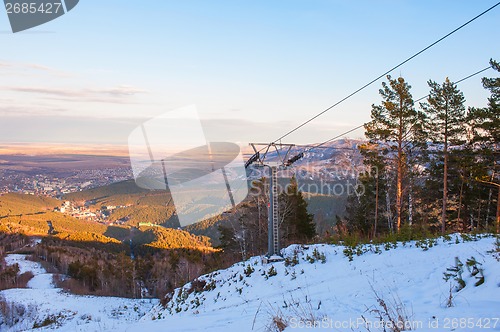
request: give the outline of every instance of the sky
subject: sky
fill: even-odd
[[[197,108],[206,137],[211,141],[225,141],[246,144],[250,142],[270,142],[326,108],[493,5],[497,1],[417,0],[408,1],[264,0],[200,1],[190,0],[164,1],[82,0],[73,10],[58,19],[24,32],[12,34],[5,10],[0,9],[0,143],[23,142],[27,143],[106,144],[126,145],[130,133],[144,122],[166,112],[193,105]],[[500,5],[488,13],[395,71],[391,75],[404,77],[412,87],[415,100],[428,94],[427,80],[458,80],[486,67],[490,58],[500,60],[498,33],[500,26]],[[372,103],[379,104],[381,80],[286,138],[283,142],[301,144],[321,142],[368,121]],[[492,69],[459,85],[467,100],[466,106],[485,107],[488,94],[481,86],[481,76],[498,76]],[[363,137],[363,131],[359,130],[346,136],[356,138]]]

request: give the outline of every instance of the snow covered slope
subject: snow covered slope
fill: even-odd
[[[159,301],[155,300],[134,300],[121,298],[71,295],[58,288],[54,288],[52,281],[52,274],[47,273],[40,264],[26,260],[26,256],[11,254],[6,257],[6,264],[11,265],[17,263],[20,268],[20,273],[31,271],[35,276],[29,281],[26,289],[12,289],[1,291],[0,296],[1,302],[0,331],[30,331],[37,327],[48,330],[73,331],[106,331],[111,330],[124,331],[129,324],[136,321],[152,308]]]
[[[0,331],[30,330],[36,321],[38,325],[48,318],[46,330],[70,331],[171,331],[175,332],[194,331],[214,332],[225,331],[260,331],[284,329],[289,331],[383,331],[382,319],[389,332],[391,325],[403,324],[419,331],[500,331],[500,253],[493,253],[495,238],[453,235],[444,239],[380,245],[366,245],[353,248],[333,245],[290,246],[283,251],[287,261],[268,264],[264,264],[259,256],[226,269],[203,276],[175,291],[166,307],[148,301],[69,295],[58,289],[16,289],[0,292],[8,302],[24,306],[26,311],[17,324],[10,328],[0,325]],[[450,274],[447,282],[443,279],[444,273]],[[38,266],[25,267],[34,272]],[[15,261],[22,261],[22,257],[11,257]],[[37,270],[39,276],[46,272]],[[49,323],[55,317],[57,322]]]
[[[18,264],[19,268],[19,274],[31,271],[34,276],[28,283],[27,287],[34,289],[46,289],[55,288],[52,282],[53,278],[53,274],[46,273],[45,269],[38,263],[26,260],[26,255],[12,254],[7,256],[5,260],[7,265],[11,265]]]
[[[237,264],[226,270],[213,273],[199,278],[199,282],[191,283],[176,291],[165,309],[159,304],[138,325],[131,327],[129,331],[164,331],[167,326],[169,331],[251,331],[274,330],[288,326],[286,331],[299,330],[310,330],[312,325],[321,330],[342,331],[383,331],[380,316],[384,319],[386,328],[392,325],[405,325],[421,331],[473,331],[477,330],[500,331],[500,264],[490,251],[495,247],[493,238],[472,238],[467,235],[454,235],[445,239],[352,248],[330,245],[292,246],[284,250],[287,261],[263,265],[260,258],[253,258],[246,262]],[[457,292],[458,282],[452,275],[448,281],[443,280],[445,272],[453,274],[456,258],[462,263],[462,278],[466,287]],[[466,264],[469,259],[469,270],[474,271],[474,260],[478,273],[472,277]],[[484,276],[484,284],[474,286],[480,279],[479,269]],[[398,322],[397,315],[405,318]]]

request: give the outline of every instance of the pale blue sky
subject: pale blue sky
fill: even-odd
[[[212,139],[237,142],[270,141],[339,100],[383,72],[493,5],[497,1],[337,1],[329,0],[219,1],[153,1],[81,0],[77,7],[59,19],[25,32],[11,34],[6,12],[0,9],[0,142],[65,142],[126,144],[128,133],[144,120],[167,111],[195,103]],[[415,99],[427,94],[427,79],[443,81],[446,76],[457,80],[487,66],[490,58],[500,59],[498,32],[500,28],[500,6],[396,71],[393,76],[403,75],[412,86]],[[370,104],[379,102],[378,82],[289,137],[288,142],[309,143],[323,141],[369,120]],[[485,106],[487,94],[481,87],[479,76],[460,85],[467,99],[467,106]],[[362,137],[362,130],[349,136]],[[492,70],[483,75],[495,75]]]

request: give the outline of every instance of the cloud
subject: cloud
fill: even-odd
[[[38,70],[49,71],[58,71],[54,69],[53,68],[37,64],[33,64],[29,63],[27,64],[22,65],[27,68],[30,68]]]
[[[147,90],[142,89],[128,85],[121,85],[116,87],[108,89],[94,90],[90,90],[92,91],[99,94],[108,94],[114,96],[129,96],[138,94],[143,93],[147,93]]]
[[[147,90],[128,85],[120,85],[118,86],[109,88],[89,89],[75,89],[53,88],[41,87],[19,86],[4,86],[2,89],[15,92],[46,95],[50,99],[66,101],[112,103],[131,103],[127,98],[138,94],[147,93]]]
[[[117,144],[126,145],[129,133],[138,125],[142,124],[142,119],[99,119],[86,117],[66,116],[60,116],[56,114],[48,116],[37,115],[29,116],[11,116],[3,117],[0,123],[0,141],[3,145],[8,142],[48,142],[69,144],[76,143]]]
[[[75,116],[68,110],[46,107],[35,109],[26,107],[10,108],[0,106],[0,115],[3,119],[0,123],[0,142],[31,142],[35,141],[44,142],[69,143],[75,142],[88,143],[100,143],[127,144],[129,134],[138,126],[149,119],[147,118],[120,117],[108,118],[99,118],[92,116]],[[259,121],[251,121],[240,119],[204,119],[202,124],[206,139],[211,142],[232,142],[240,144],[248,150],[248,142],[258,142],[265,143],[273,140],[286,129],[295,127],[296,123],[289,121],[271,122]],[[311,123],[310,127],[304,127],[303,132],[288,139],[282,143],[312,144],[324,141],[345,131],[345,127],[332,125],[328,128],[324,128]],[[363,131],[361,130],[345,136],[353,138],[363,137]]]
[[[8,62],[2,61],[4,62],[0,62],[0,69],[6,69],[10,70],[5,74],[14,74],[12,75],[21,74],[26,74],[26,71],[30,72],[33,74],[37,74],[40,72],[47,73],[55,76],[62,77],[66,77],[71,76],[69,73],[50,67],[44,65],[33,63],[24,63]]]
[[[203,129],[208,140],[213,141],[248,142],[269,142],[274,140],[281,134],[296,127],[297,123],[293,121],[271,121],[267,122],[263,120],[255,121],[240,119],[217,119],[202,119]],[[300,131],[292,134],[283,141],[283,143],[310,144],[321,142],[340,134],[355,126],[355,124],[341,123],[330,124],[320,123],[312,123],[308,126],[304,126]],[[363,128],[344,136],[354,138],[363,136]]]
[[[62,108],[40,107],[18,106],[0,106],[0,116],[5,117],[15,117],[38,116],[43,115],[45,116],[60,115],[68,111]]]
[[[85,95],[82,91],[78,91],[66,89],[47,88],[43,87],[3,87],[4,89],[17,92],[32,93],[52,95],[62,97],[84,97]]]

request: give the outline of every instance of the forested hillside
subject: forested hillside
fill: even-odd
[[[133,297],[157,297],[197,276],[218,266],[218,251],[212,248],[210,241],[207,237],[193,235],[183,230],[160,227],[109,225],[92,221],[78,219],[52,209],[61,205],[59,200],[29,195],[8,194],[0,197],[1,214],[0,219],[0,263],[6,253],[19,251],[32,254],[32,259],[42,261],[49,270],[71,278],[58,280],[58,285],[78,294],[94,294]],[[4,288],[18,287],[24,279],[16,277],[16,273],[5,283],[2,278],[7,278],[8,269],[0,270],[0,286]],[[41,239],[41,243],[34,247],[32,237]],[[153,198],[148,196],[145,200]]]
[[[94,210],[100,210],[109,206],[116,207],[111,212],[108,218],[110,222],[120,221],[123,225],[136,226],[140,223],[146,223],[162,225],[168,227],[176,228],[180,226],[175,211],[169,192],[165,190],[152,191],[143,189],[138,187],[133,180],[129,180],[112,184],[110,185],[64,195],[63,199],[82,205],[86,203]]]
[[[59,200],[52,198],[48,197],[31,195],[27,195],[12,193],[8,193],[0,196],[0,218],[7,216],[27,214],[31,214],[43,211],[50,211],[61,204]]]

